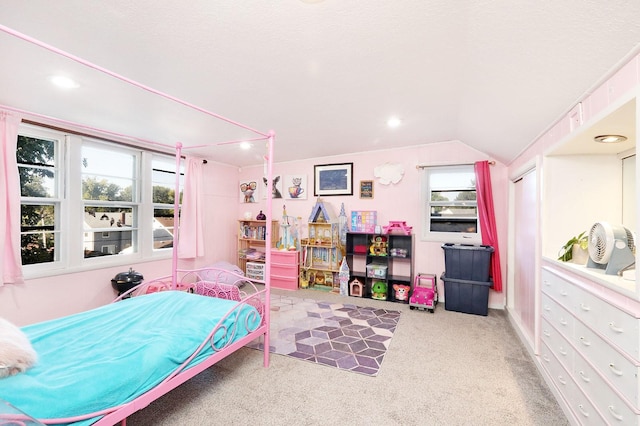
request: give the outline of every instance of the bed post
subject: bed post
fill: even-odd
[[[268,184],[267,188],[266,223],[266,237],[267,247],[265,259],[266,263],[265,278],[265,309],[264,313],[267,326],[265,331],[263,352],[264,354],[264,366],[269,367],[270,327],[270,296],[271,258],[271,233],[272,209],[273,191],[269,190],[270,186],[273,181],[273,159],[275,132],[270,129],[267,144],[267,180]]]
[[[175,146],[175,182],[174,205],[173,239],[172,256],[172,288],[173,290],[177,289],[177,279],[178,257],[179,230],[180,186],[180,167],[181,159],[182,143],[177,142]]]

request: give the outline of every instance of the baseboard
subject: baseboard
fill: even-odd
[[[580,424],[559,390],[549,375],[540,362],[540,358],[535,354],[534,349],[529,343],[528,340],[522,332],[518,319],[514,317],[509,309],[505,307],[510,324],[524,347],[545,382],[571,425],[579,426]]]

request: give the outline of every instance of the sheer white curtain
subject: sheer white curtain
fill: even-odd
[[[0,253],[2,260],[0,271],[3,279],[0,285],[22,283],[23,279],[21,261],[20,227],[21,223],[20,212],[20,181],[18,171],[16,155],[17,145],[17,135],[20,118],[13,114],[5,111],[0,111],[0,141],[2,146],[0,156],[0,184],[2,192],[0,199]]]
[[[180,217],[178,249],[178,258],[192,258],[199,257],[204,255],[204,242],[202,213],[203,209],[203,165],[201,159],[192,158],[188,158],[185,174],[185,184]]]

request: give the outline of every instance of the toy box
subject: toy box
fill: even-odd
[[[368,278],[372,278],[385,279],[387,275],[387,266],[385,265],[369,264],[370,265],[366,265],[367,275]]]
[[[468,280],[473,281],[485,282],[489,281],[491,258],[494,248],[490,246],[482,245],[458,244],[446,243],[442,245],[444,252],[446,277],[450,279]]]
[[[484,281],[474,281],[449,278],[443,274],[440,279],[444,282],[445,310],[453,311],[484,316],[488,316],[488,305],[489,289],[493,284],[492,280]]]
[[[377,211],[351,211],[351,232],[374,233],[377,222]]]

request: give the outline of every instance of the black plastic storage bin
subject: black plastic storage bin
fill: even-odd
[[[463,280],[450,278],[442,274],[441,279],[444,284],[444,288],[445,310],[487,316],[488,314],[488,301],[489,289],[493,284],[492,280],[486,281],[479,281]]]
[[[454,279],[485,282],[489,281],[491,258],[494,248],[486,245],[473,245],[446,243],[442,245],[444,251],[445,261],[445,273],[447,278]]]

